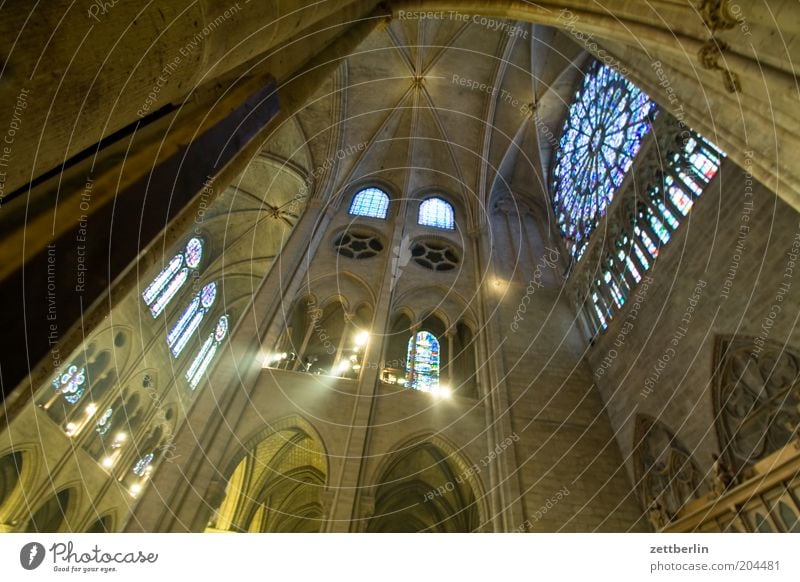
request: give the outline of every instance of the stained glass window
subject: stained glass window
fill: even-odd
[[[52,385],[56,391],[60,392],[69,404],[74,404],[78,402],[83,395],[87,387],[86,380],[86,368],[82,366],[72,365],[68,367],[52,381]]]
[[[451,230],[455,228],[454,210],[450,204],[441,198],[435,197],[424,200],[420,205],[419,209],[418,224],[425,226],[430,226],[438,228]]]
[[[202,242],[197,238],[193,238],[187,243],[184,254],[186,263],[190,268],[195,269],[199,266],[202,256]]]
[[[112,426],[113,408],[107,408],[103,414],[96,423],[95,431],[101,436],[103,436],[110,430]]]
[[[651,226],[656,234],[663,244],[666,244],[670,239],[669,231],[664,225],[662,221],[653,213],[649,212],[648,214]]]
[[[621,184],[650,128],[649,116],[655,106],[648,96],[611,68],[596,62],[589,71],[569,110],[556,156],[553,178],[554,208],[568,250],[576,260],[580,259],[590,236]]]
[[[201,324],[206,312],[213,304],[215,300],[217,292],[217,287],[215,281],[204,286],[198,294],[193,299],[167,334],[167,343],[171,350],[174,357],[178,356]]]
[[[627,268],[633,277],[635,282],[637,283],[641,281],[641,276],[633,261],[629,255],[625,257],[625,259]]]
[[[659,250],[645,230],[645,229],[638,226],[634,227],[634,233],[638,236],[652,258],[657,258]]]
[[[425,331],[420,331],[409,340],[407,364],[407,375],[410,388],[426,392],[435,392],[439,383],[440,349],[438,340],[432,333]]]
[[[350,215],[369,217],[382,219],[386,219],[388,212],[389,202],[389,198],[387,194],[378,188],[371,187],[360,191],[353,197],[349,211]]]
[[[592,300],[595,312],[602,327],[605,329],[607,326],[606,318],[603,312],[602,304],[597,292],[592,292]]]
[[[690,212],[695,200],[717,173],[724,153],[698,134],[693,132],[680,151],[669,159],[653,182],[647,186],[648,201],[639,205],[632,223],[615,242],[616,251],[607,259],[607,269],[595,284],[588,307],[589,317],[595,322],[596,332],[606,329],[616,310],[621,308],[632,290],[659,255],[660,249],[667,244],[680,225],[680,220]]]
[[[149,474],[149,470],[151,466],[154,459],[154,453],[148,453],[138,460],[133,469],[133,473],[140,477],[143,477]]]
[[[642,266],[646,271],[650,266],[650,262],[644,254],[639,245],[634,241],[633,246],[634,251]]]
[[[657,203],[657,207],[663,217],[672,230],[676,230],[680,224],[677,219],[671,211],[667,209],[663,202],[659,201]]]
[[[201,347],[187,371],[185,376],[192,390],[194,390],[197,386],[206,372],[218,349],[221,343],[227,335],[229,324],[228,315],[223,315],[218,321],[214,331],[208,337]]]
[[[183,251],[174,257],[145,290],[142,294],[145,303],[149,308],[154,318],[160,315],[169,303],[173,299],[189,278],[190,272],[196,270],[202,260],[203,244],[201,240],[195,237],[188,241]]]

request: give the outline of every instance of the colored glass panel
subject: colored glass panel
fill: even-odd
[[[418,222],[421,225],[451,230],[455,228],[454,211],[452,206],[447,202],[440,198],[430,198],[420,203]]]
[[[83,395],[87,387],[86,382],[86,371],[85,367],[79,367],[75,365],[71,365],[62,373],[57,376],[52,382],[54,389],[61,393],[66,401],[70,404],[74,404],[78,402]]]
[[[388,216],[389,198],[387,194],[378,188],[367,188],[357,193],[352,200],[349,211],[351,215],[384,219]]]
[[[434,391],[439,385],[440,347],[437,338],[429,332],[421,331],[409,340],[407,366],[407,373],[410,377],[410,387],[417,390],[428,392]]]
[[[152,452],[145,455],[134,465],[133,472],[135,475],[142,477],[146,475],[154,459],[154,455]]]
[[[214,357],[222,340],[226,337],[229,325],[229,321],[227,316],[222,316],[218,321],[214,332],[210,334],[198,352],[186,373],[186,377],[191,388],[195,389],[206,372]]]
[[[153,317],[159,316],[189,278],[190,270],[194,270],[199,266],[202,259],[203,243],[199,238],[192,238],[187,243],[182,253],[174,257],[170,262],[155,278],[142,294],[145,304],[149,307]]]
[[[554,207],[567,248],[575,259],[579,260],[585,250],[588,238],[605,212],[631,166],[643,139],[650,129],[649,115],[655,108],[655,104],[641,91],[610,67],[596,62],[587,74],[569,110],[558,148],[553,176]]]

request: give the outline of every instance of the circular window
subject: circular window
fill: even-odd
[[[371,233],[348,231],[337,236],[334,240],[333,244],[335,249],[339,254],[349,258],[360,259],[365,259],[373,257],[380,253],[384,248],[383,244],[377,236]]]
[[[555,215],[569,251],[576,260],[580,260],[587,246],[589,237],[604,214],[632,165],[645,136],[650,130],[650,119],[656,108],[655,103],[617,71],[596,61],[585,76],[581,90],[577,92],[566,119],[555,158],[552,189]]]
[[[455,247],[445,242],[425,240],[426,241],[417,241],[412,245],[411,254],[415,262],[424,267],[436,271],[448,271],[453,269],[460,263],[459,254]]]

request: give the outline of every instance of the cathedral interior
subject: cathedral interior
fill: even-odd
[[[800,270],[800,84],[800,4],[795,0],[506,1],[502,0],[325,0],[321,2],[198,0],[11,2],[1,6],[0,284],[4,301],[0,363],[0,532],[800,532]]]

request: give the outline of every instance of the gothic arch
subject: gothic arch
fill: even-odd
[[[480,529],[487,515],[483,491],[478,474],[481,468],[468,462],[466,456],[440,435],[421,433],[406,440],[395,448],[374,469],[367,496],[364,529],[370,532],[472,532]]]
[[[111,533],[115,531],[115,519],[113,514],[109,513],[98,518],[89,524],[85,530],[85,533]]]
[[[370,285],[361,277],[349,271],[342,270],[320,276],[308,281],[300,292],[307,295],[314,294],[319,298],[319,306],[323,307],[333,300],[339,300],[349,311],[353,305],[365,302],[371,305],[376,305],[375,295]]]
[[[305,532],[320,531],[324,522],[323,496],[329,472],[326,449],[320,436],[310,423],[299,417],[292,416],[273,423],[246,440],[224,474],[227,478],[227,487],[219,508],[209,523],[209,527],[216,530],[262,532]]]
[[[395,298],[391,313],[398,314],[402,309],[409,314],[413,322],[419,321],[426,315],[430,313],[437,313],[444,322],[448,328],[462,320],[475,330],[477,320],[464,297],[457,291],[452,288],[441,285],[430,285],[422,287],[415,287],[407,290]]]
[[[67,430],[70,422],[82,417],[84,408],[90,401],[103,400],[128,373],[132,350],[131,341],[131,328],[124,325],[112,325],[99,331],[70,355],[46,384],[40,390],[38,401],[52,420]]]
[[[796,437],[796,432],[800,424],[800,352],[794,348],[771,340],[763,341],[759,338],[723,336],[717,339],[714,360],[713,397],[716,429],[722,454],[731,470],[737,473],[783,447]]]
[[[669,519],[673,518],[687,502],[700,497],[705,493],[705,486],[702,479],[702,474],[697,467],[690,453],[663,423],[646,415],[638,414],[635,421],[633,449],[633,458],[635,473],[635,483],[644,507],[649,508],[655,500],[664,511]]]
[[[69,531],[70,517],[74,513],[73,507],[77,506],[76,488],[65,487],[47,497],[31,513],[21,530],[30,533],[52,533],[62,531]]]
[[[0,524],[12,521],[13,517],[23,508],[27,506],[31,492],[34,488],[41,463],[37,457],[39,453],[37,444],[28,447],[22,446],[17,446],[0,454]]]

